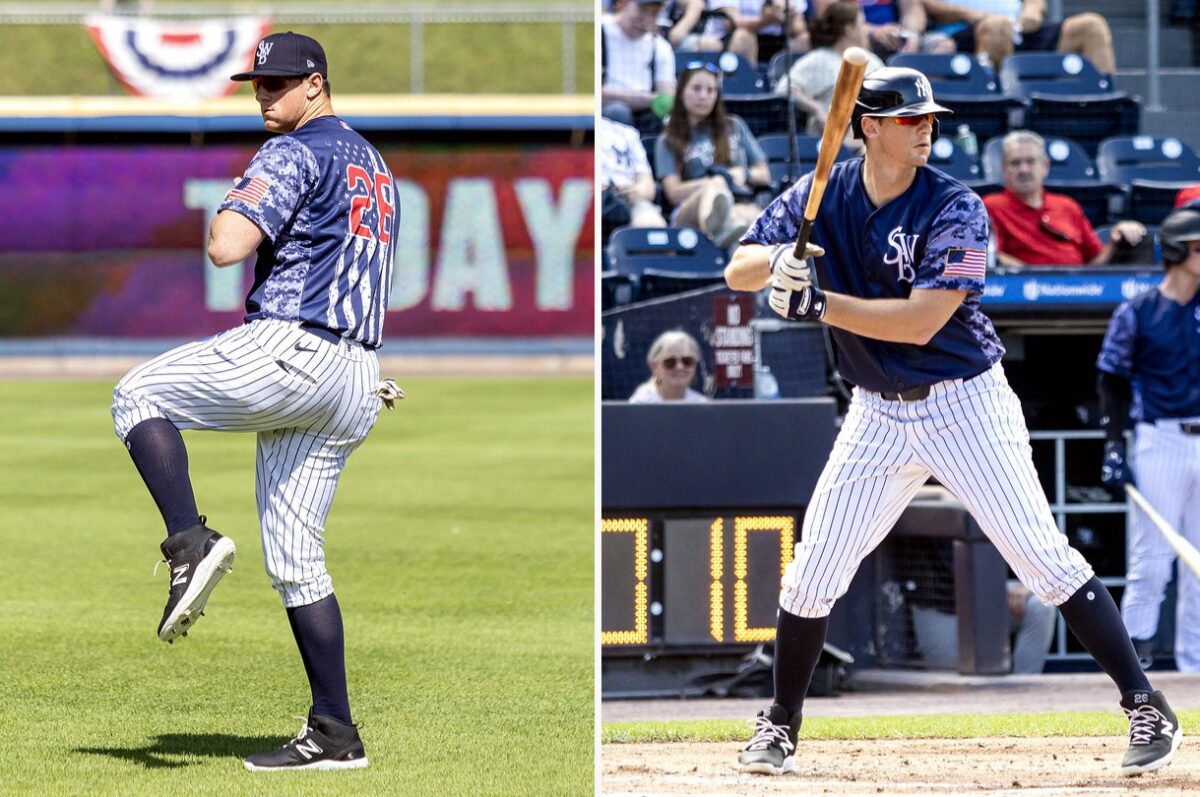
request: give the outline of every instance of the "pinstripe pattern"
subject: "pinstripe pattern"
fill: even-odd
[[[1033,466],[1027,432],[1018,400],[1006,381],[1002,367],[998,364],[972,380],[949,380],[934,385],[927,400],[909,403],[890,401],[856,387],[844,424],[809,504],[795,558],[785,574],[780,603],[787,612],[809,618],[827,615],[836,599],[845,593],[863,558],[878,546],[930,474],[960,499],[1020,579],[1044,601],[1059,605],[1094,574],[1091,568],[1057,528]]]
[[[1200,437],[1184,434],[1176,421],[1161,420],[1155,423],[1137,423],[1133,469],[1138,487],[1163,518],[1196,546],[1200,546],[1200,505],[1196,502],[1200,491]],[[1176,557],[1174,551],[1145,514],[1131,507],[1127,548],[1127,584],[1122,600],[1122,616],[1131,637],[1135,639],[1152,639],[1157,632],[1160,608]],[[1187,567],[1178,567],[1175,659],[1179,670],[1200,671],[1200,629],[1194,619],[1200,617],[1200,586],[1195,575]]]
[[[351,342],[332,343],[307,332],[292,322],[261,319],[201,341],[185,344],[131,370],[116,387],[112,409],[117,435],[123,440],[132,428],[147,418],[163,417],[182,429],[258,432],[256,487],[266,568],[287,606],[308,605],[332,593],[332,584],[324,563],[323,531],[340,473],[350,453],[363,441],[375,422],[381,403],[374,393],[380,373],[375,353]]]

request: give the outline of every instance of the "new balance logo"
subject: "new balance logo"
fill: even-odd
[[[174,576],[172,580],[172,586],[177,586],[186,583],[187,580],[186,575],[190,568],[190,564],[184,564],[177,567],[173,568],[172,572]]]
[[[310,760],[316,755],[323,753],[323,749],[313,740],[307,740],[302,742],[298,741],[295,749]]]
[[[1161,728],[1161,733],[1166,736],[1171,736],[1174,730],[1174,726],[1170,721],[1163,720]]]

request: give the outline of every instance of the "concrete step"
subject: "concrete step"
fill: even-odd
[[[1144,25],[1131,25],[1120,24],[1111,26],[1113,39],[1114,54],[1118,69],[1144,68],[1147,64],[1148,46],[1147,34]],[[1193,35],[1190,30],[1173,27],[1160,28],[1159,43],[1159,62],[1161,67],[1189,67],[1193,65]]]
[[[1191,110],[1196,107],[1197,89],[1200,84],[1200,68],[1172,68],[1161,70],[1159,78],[1160,101],[1165,109]],[[1113,79],[1117,89],[1142,98],[1144,107],[1149,98],[1149,79],[1146,69],[1119,69]]]
[[[1182,111],[1178,109],[1168,111],[1143,111],[1141,123],[1141,132],[1146,135],[1161,137],[1173,136],[1187,142],[1195,151],[1200,152],[1200,110]]]

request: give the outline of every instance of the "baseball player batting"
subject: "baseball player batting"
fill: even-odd
[[[1057,527],[1034,469],[1021,407],[999,363],[1004,350],[981,305],[989,222],[981,200],[962,183],[925,166],[945,108],[937,104],[926,76],[909,68],[884,68],[865,77],[850,120],[854,136],[865,141],[865,157],[834,165],[805,253],[816,257],[812,270],[791,252],[814,176],[810,174],[774,201],[748,231],[726,270],[727,283],[735,290],[756,291],[770,285],[772,309],[789,320],[826,323],[838,345],[840,371],[855,386],[847,415],[806,512],[795,556],[783,579],[775,645],[773,705],[758,715],[754,735],[737,760],[749,772],[779,774],[793,770],[803,699],[824,644],[832,605],[846,591],[860,563],[884,538],[914,495],[931,475],[961,499],[1022,582],[1046,602],[1057,605],[1071,630],[1116,684],[1130,723],[1130,744],[1120,767],[1128,775],[1166,766],[1181,738],[1178,722],[1161,693],[1151,689],[1110,594]]]
[[[225,198],[211,226],[207,254],[219,268],[258,253],[243,326],[181,346],[131,370],[116,387],[112,409],[116,428],[162,515],[168,536],[160,546],[171,576],[168,599],[157,633],[167,643],[187,634],[203,614],[209,595],[235,558],[235,543],[213,530],[197,511],[181,429],[253,432],[257,435],[256,491],[265,564],[285,607],[311,687],[313,705],[300,734],[276,751],[250,756],[244,763],[249,770],[362,768],[369,763],[348,705],[342,619],[324,557],[324,526],[342,468],[373,426],[380,408],[403,396],[390,379],[380,383],[377,357],[392,274],[392,248],[399,214],[391,174],[377,150],[332,113],[325,52],[314,39],[289,32],[268,36],[259,43],[252,71],[232,76],[235,81],[251,81],[267,131],[278,134],[260,148],[241,179]]]
[[[1123,485],[1134,481],[1126,456],[1124,433],[1130,413],[1136,423],[1134,468],[1141,493],[1169,526],[1178,529],[1193,546],[1200,545],[1200,298],[1200,210],[1180,209],[1169,214],[1158,232],[1166,271],[1159,285],[1120,305],[1113,313],[1097,360],[1101,415],[1107,438],[1100,478],[1123,501]],[[1126,584],[1121,607],[1125,624],[1143,661],[1150,667],[1161,607],[1176,555],[1167,538],[1160,534],[1148,512],[1130,510]],[[1174,659],[1180,671],[1200,671],[1200,580],[1187,568],[1179,567]]]

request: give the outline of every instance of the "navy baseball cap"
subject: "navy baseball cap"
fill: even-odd
[[[258,43],[254,58],[254,66],[251,71],[232,75],[231,81],[247,81],[259,76],[306,76],[317,72],[327,78],[327,66],[325,53],[321,45],[313,38],[289,31],[269,35]]]

